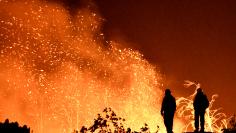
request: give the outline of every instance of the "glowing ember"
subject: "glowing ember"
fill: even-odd
[[[187,124],[183,130],[186,131],[189,129],[194,129],[194,114],[193,103],[193,99],[195,96],[198,88],[200,88],[200,84],[199,83],[195,83],[187,80],[184,85],[186,87],[195,86],[196,88],[194,93],[187,98],[181,97],[177,99],[177,104],[178,108],[177,113],[179,117],[181,117],[186,118],[187,122]],[[220,111],[220,107],[219,109],[213,109],[213,103],[214,103],[216,98],[218,95],[216,94],[212,96],[209,107],[206,111],[205,118],[205,130],[208,131],[220,133],[223,128],[227,128],[227,121],[226,116],[224,113],[218,112]]]
[[[1,97],[0,112],[0,121],[8,119],[29,125],[36,133],[54,133],[71,132],[75,129],[80,129],[82,125],[91,125],[93,118],[106,107],[110,107],[120,116],[126,119],[126,126],[138,131],[146,122],[152,131],[156,131],[157,125],[160,127],[160,132],[164,132],[165,130],[160,112],[162,93],[160,87],[162,79],[159,70],[148,63],[139,52],[127,48],[123,48],[122,45],[114,42],[103,40],[103,33],[100,32],[100,26],[103,20],[97,13],[88,8],[82,8],[72,17],[61,5],[38,0],[30,1],[26,0],[14,1],[0,0],[0,13],[1,17],[0,24],[0,81],[1,85],[0,90]],[[210,131],[220,132],[221,128],[226,127],[225,115],[211,108],[216,96],[213,94],[211,103],[206,116],[206,129]],[[189,123],[185,129],[186,130],[193,125],[193,112],[192,101],[194,94],[187,98],[179,98],[177,101],[179,108],[178,115],[190,119]],[[175,118],[174,125],[174,132],[181,132],[183,125],[181,120]],[[197,85],[189,81],[187,85]]]
[[[2,121],[7,118],[27,124],[37,133],[67,132],[71,132],[75,129],[79,129],[83,125],[90,125],[98,112],[100,112],[106,107],[112,107],[118,114],[127,120],[126,124],[133,129],[138,130],[146,122],[152,130],[156,130],[158,124],[162,132],[165,130],[160,112],[160,98],[162,98],[162,91],[158,88],[160,87],[161,77],[157,69],[144,60],[141,54],[133,50],[120,47],[120,45],[113,42],[108,42],[105,47],[102,42],[103,35],[99,30],[102,20],[97,13],[85,8],[79,10],[75,16],[71,17],[67,11],[60,5],[43,1],[14,1],[12,2],[4,0],[0,2],[0,13],[1,17],[0,24],[0,50],[1,54],[0,59],[1,98],[0,111],[0,118]],[[180,123],[177,119],[175,131],[180,131]]]

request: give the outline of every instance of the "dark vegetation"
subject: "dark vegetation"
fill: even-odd
[[[147,124],[145,122],[143,127],[141,127],[139,131],[135,131],[128,127],[127,129],[124,125],[125,121],[125,119],[124,118],[118,117],[114,111],[110,108],[105,108],[101,114],[98,114],[97,118],[94,119],[94,123],[90,126],[88,127],[82,126],[82,127],[79,131],[75,130],[74,129],[73,133],[89,133],[93,132],[100,133],[150,133],[150,130]],[[18,122],[9,122],[9,120],[7,118],[4,123],[0,122],[0,133],[30,133],[30,128],[25,125],[21,127],[22,126],[19,126]],[[236,133],[236,117],[235,115],[230,119],[229,124],[229,128],[225,129],[222,129],[223,133]],[[154,133],[159,133],[159,126],[157,126],[157,131]]]
[[[82,126],[81,130],[80,128],[80,133],[96,132],[101,133],[150,133],[150,131],[148,126],[145,122],[144,125],[144,126],[140,128],[140,131],[135,131],[130,128],[125,128],[124,125],[125,119],[117,116],[115,112],[110,108],[105,108],[102,113],[103,114],[98,114],[98,115],[96,119],[94,119],[94,124],[89,127]],[[159,131],[159,126],[157,126],[157,130],[156,133],[160,132]],[[78,133],[78,131],[74,131],[73,133]]]
[[[0,132],[3,133],[30,133],[30,128],[25,125],[23,127],[19,126],[18,122],[9,122],[9,121],[7,118],[4,123],[1,123],[0,121]]]

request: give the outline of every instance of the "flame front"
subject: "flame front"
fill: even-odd
[[[119,115],[127,120],[125,125],[135,130],[139,130],[145,122],[149,125],[151,132],[156,130],[158,124],[161,133],[166,131],[160,113],[160,106],[163,93],[160,88],[162,81],[160,73],[158,69],[147,62],[140,53],[131,49],[122,47],[124,45],[105,40],[100,28],[103,20],[98,13],[93,11],[88,7],[79,9],[75,16],[70,16],[68,11],[59,4],[35,0],[24,0],[14,1],[0,0],[0,13],[1,17],[0,24],[0,81],[1,85],[0,90],[1,97],[0,112],[0,120],[2,121],[7,118],[29,125],[34,132],[39,133],[71,133],[74,129],[78,129],[83,125],[91,125],[97,113],[101,112],[106,107],[111,107]],[[212,110],[212,105],[215,99],[216,95],[214,95],[206,115],[206,123],[207,130],[219,132],[221,128],[226,126],[225,115],[216,110]],[[182,119],[186,117],[190,120],[189,125],[185,129],[187,130],[189,126],[193,126],[193,114],[192,99],[193,95],[188,98],[179,98],[177,101],[179,107],[178,114]],[[182,121],[176,117],[174,124],[174,132],[181,132],[183,125]]]
[[[157,125],[159,125],[162,133],[165,129],[160,113],[160,98],[162,98],[162,92],[159,87],[161,83],[161,76],[157,68],[151,65],[143,58],[141,54],[131,49],[123,48],[121,44],[106,41],[104,46],[103,35],[100,31],[100,25],[103,21],[97,13],[87,8],[80,9],[74,17],[70,16],[68,12],[59,4],[42,1],[8,1],[4,0],[0,2],[0,13],[1,17],[0,24],[0,52],[1,50],[0,63],[1,100],[0,109],[0,118],[2,121],[7,118],[29,125],[34,132],[39,133],[50,133],[71,132],[75,129],[79,129],[83,125],[90,125],[95,117],[97,113],[101,112],[105,107],[111,107],[120,115],[126,119],[126,125],[138,131],[146,122],[152,130],[156,130]],[[177,124],[175,130],[180,131],[180,121],[176,120]]]

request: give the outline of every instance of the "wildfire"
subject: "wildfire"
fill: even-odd
[[[196,83],[186,80],[184,86],[187,88],[191,86],[195,86],[195,92],[187,98],[181,97],[177,99],[177,104],[178,108],[177,110],[177,114],[179,117],[186,118],[187,122],[187,125],[185,126],[183,130],[186,131],[189,129],[194,129],[194,114],[193,103],[193,99],[196,94],[198,88],[200,88],[200,84],[198,83]],[[205,118],[205,130],[208,131],[215,132],[219,133],[222,132],[222,129],[227,128],[227,121],[226,116],[224,113],[220,112],[221,108],[215,109],[213,108],[213,104],[215,101],[218,95],[217,94],[213,94],[215,95],[212,95],[209,107],[206,111]]]
[[[67,133],[71,132],[75,129],[79,129],[83,125],[91,125],[92,121],[96,114],[106,107],[111,107],[120,116],[127,119],[125,125],[137,131],[144,123],[148,124],[151,130],[155,131],[158,124],[161,133],[165,131],[160,111],[161,100],[163,93],[160,88],[162,80],[161,75],[158,69],[146,61],[140,53],[128,48],[123,48],[121,44],[105,40],[100,30],[100,26],[103,20],[96,11],[91,10],[90,7],[82,8],[73,16],[62,6],[56,3],[37,0],[26,0],[14,1],[0,0],[0,14],[1,18],[0,23],[0,92],[1,96],[0,113],[0,117],[1,121],[7,118],[29,125],[36,133]],[[177,101],[179,107],[178,114],[181,119],[176,118],[174,125],[174,132],[181,132],[183,127],[182,118],[188,117],[190,121],[185,130],[193,126],[193,112],[192,101],[194,94],[187,98],[179,98]],[[206,130],[220,132],[221,127],[226,127],[225,114],[219,113],[219,109],[211,109],[217,95],[213,95],[209,109],[206,116]],[[188,81],[188,86],[197,85]]]
[[[161,75],[158,69],[147,62],[140,53],[131,49],[122,47],[122,45],[111,41],[103,40],[103,35],[100,31],[100,26],[103,20],[96,11],[91,10],[89,6],[82,8],[73,16],[61,5],[53,2],[34,0],[26,0],[14,1],[0,0],[0,13],[1,17],[0,24],[0,72],[1,92],[0,117],[1,121],[7,118],[26,124],[37,133],[67,133],[71,132],[75,129],[80,129],[82,125],[91,125],[97,113],[106,107],[110,107],[115,110],[118,115],[126,119],[127,126],[137,131],[145,123],[149,124],[150,129],[155,130],[159,126],[162,132],[165,130],[160,113],[160,104],[163,92],[160,88],[161,82]],[[177,122],[175,130],[179,132],[181,121]]]

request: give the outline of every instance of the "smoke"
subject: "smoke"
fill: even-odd
[[[150,126],[153,131],[158,124],[161,128],[161,132],[165,130],[161,117],[159,113],[162,94],[160,87],[162,79],[158,69],[147,62],[140,53],[131,49],[123,47],[123,44],[119,44],[111,41],[105,40],[100,28],[103,20],[96,11],[92,10],[90,5],[85,6],[73,11],[73,15],[67,10],[64,5],[53,2],[44,1],[2,0],[0,3],[0,14],[1,18],[0,23],[0,81],[1,85],[0,90],[1,95],[0,114],[0,118],[2,121],[7,118],[29,125],[36,133],[67,132],[71,132],[75,129],[79,129],[83,125],[88,125],[92,123],[93,118],[106,107],[112,107],[118,114],[127,119],[126,125],[137,130],[146,122]],[[175,130],[180,132],[180,124],[178,120]]]

